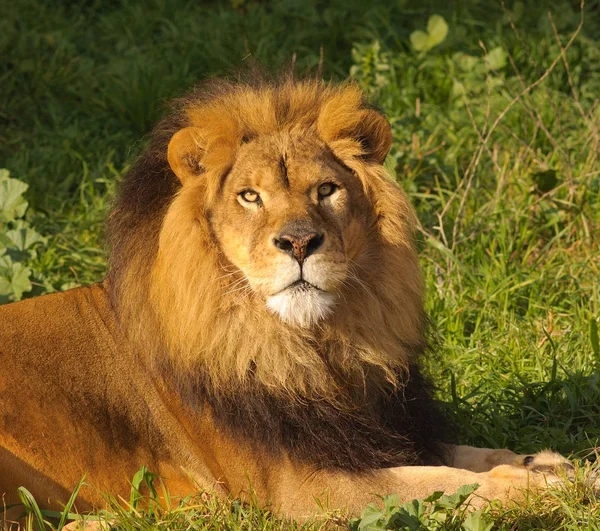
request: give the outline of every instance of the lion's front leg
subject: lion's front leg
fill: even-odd
[[[509,465],[530,472],[550,474],[560,474],[564,472],[568,473],[574,470],[573,465],[565,458],[559,454],[548,450],[542,451],[535,454],[520,455],[506,449],[497,449],[479,448],[463,445],[458,445],[451,448],[449,454],[453,456],[452,467],[477,472],[486,472],[502,465]]]
[[[511,464],[497,464],[486,471],[480,472],[445,466],[407,466],[377,470],[358,474],[322,471],[306,475],[298,470],[285,475],[272,483],[278,485],[276,492],[271,491],[268,500],[276,511],[295,518],[305,518],[315,514],[317,506],[325,510],[338,510],[357,515],[369,503],[378,501],[382,495],[396,494],[404,501],[425,498],[435,491],[450,493],[467,484],[478,484],[479,488],[469,502],[472,507],[481,507],[493,500],[499,500],[505,503],[521,503],[529,493],[546,489],[549,485],[561,479],[561,474],[555,474],[556,467],[544,468],[552,465],[555,454],[547,451],[533,456],[533,461],[527,459],[519,465]],[[559,465],[570,464],[562,457]],[[503,452],[503,457],[507,460],[510,454]],[[487,450],[492,458],[492,450]]]

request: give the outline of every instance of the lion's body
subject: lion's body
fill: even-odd
[[[265,451],[249,448],[242,437],[229,436],[218,429],[210,415],[204,413],[194,416],[192,410],[148,373],[127,347],[102,283],[0,307],[0,358],[6,367],[0,382],[1,403],[0,414],[0,489],[7,505],[18,502],[17,487],[26,486],[41,504],[57,509],[65,503],[74,487],[83,476],[91,487],[82,490],[77,502],[78,510],[84,510],[104,504],[102,493],[127,496],[132,476],[142,464],[160,475],[172,495],[185,496],[199,487],[240,496],[249,491],[249,477],[254,494],[266,502],[282,503],[295,514],[309,515],[313,501],[300,487],[314,471],[302,463],[290,463],[286,456],[265,445]],[[342,507],[351,506],[353,496],[358,496],[357,508],[365,495],[358,490],[341,492]],[[325,497],[331,495],[318,480],[310,492]],[[368,481],[376,493],[377,485],[363,473],[356,476],[356,482]],[[280,499],[280,490],[286,484],[293,486],[293,492]]]
[[[101,502],[100,491],[126,492],[129,480],[142,463],[148,463],[149,467],[169,473],[169,467],[184,463],[174,462],[178,447],[187,443],[154,383],[143,371],[137,370],[137,363],[131,352],[124,347],[102,285],[95,285],[0,307],[0,358],[6,369],[0,380],[0,469],[0,491],[7,494],[7,503],[15,502],[17,486],[25,485],[41,500],[64,501],[75,484],[85,475],[99,491],[87,490],[83,498],[88,504]],[[192,469],[194,462],[186,463]]]
[[[307,516],[316,509],[315,497],[354,512],[376,495],[394,491],[406,498],[477,482],[484,497],[505,497],[511,486],[525,486],[534,459],[523,463],[512,452],[446,447],[444,422],[417,367],[426,345],[421,282],[412,237],[415,217],[405,195],[388,179],[381,165],[391,142],[390,126],[378,112],[368,107],[357,88],[287,80],[280,84],[222,84],[191,96],[157,131],[151,147],[126,177],[109,219],[110,271],[105,283],[0,307],[0,490],[11,503],[20,484],[51,504],[63,502],[82,475],[98,490],[123,495],[133,474],[142,464],[161,475],[173,494],[185,495],[197,487],[243,496],[250,485],[259,499],[291,515]],[[99,491],[88,488],[82,493],[83,508],[101,503]]]

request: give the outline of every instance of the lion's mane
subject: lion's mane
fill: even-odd
[[[367,105],[360,90],[352,84],[338,86],[311,79],[270,81],[260,78],[233,82],[218,80],[203,85],[175,104],[172,114],[156,127],[148,149],[125,176],[108,220],[107,232],[110,249],[109,291],[124,332],[142,362],[182,396],[183,401],[196,410],[209,409],[215,422],[235,436],[273,452],[281,452],[314,465],[355,470],[393,465],[444,462],[435,434],[442,434],[444,423],[430,397],[429,386],[417,369],[417,360],[426,347],[420,273],[412,241],[415,217],[407,199],[385,174],[383,167],[364,156],[370,138],[360,134]],[[218,182],[230,167],[236,144],[257,136],[285,130],[301,130],[320,135],[334,155],[359,176],[372,203],[376,249],[367,266],[355,271],[358,283],[344,295],[343,309],[327,324],[307,330],[288,325],[229,287],[237,280],[211,232],[211,202],[218,200]],[[209,145],[196,195],[181,195],[181,184],[167,163],[168,142],[177,131],[191,125],[203,127]]]

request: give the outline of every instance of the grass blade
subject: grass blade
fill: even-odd
[[[70,497],[61,514],[57,530],[60,531],[66,523],[66,519],[73,519],[70,511],[78,495],[80,490],[84,484],[85,474],[80,480],[73,491]]]
[[[44,530],[48,527],[53,530],[53,526],[44,520],[42,513],[34,497],[29,490],[24,487],[19,487],[17,490],[20,499],[28,515],[33,515],[40,531]]]

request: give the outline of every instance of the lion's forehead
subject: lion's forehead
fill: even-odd
[[[303,190],[308,186],[321,183],[324,178],[336,176],[336,172],[334,159],[319,139],[309,134],[304,138],[298,138],[298,134],[286,134],[281,133],[258,138],[241,147],[232,168],[228,184],[235,186],[266,186],[283,189],[292,189],[299,188]]]

